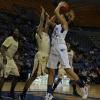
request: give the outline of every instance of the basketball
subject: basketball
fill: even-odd
[[[60,9],[60,13],[65,13],[69,10],[69,6],[68,3],[64,2]]]

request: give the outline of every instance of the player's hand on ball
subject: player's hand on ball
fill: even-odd
[[[69,8],[69,4],[65,2],[62,2],[59,4],[60,8],[60,13],[64,13],[68,12]]]

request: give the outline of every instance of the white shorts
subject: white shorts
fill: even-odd
[[[62,67],[63,65],[63,68],[71,68],[70,63],[69,65],[69,60],[68,55],[67,48],[65,44],[57,44],[56,46],[52,46],[51,49],[49,58],[48,63],[48,67],[47,65],[48,68],[57,69],[58,67],[57,65],[59,61]]]
[[[33,75],[36,70],[38,67],[37,76],[38,76],[46,74],[45,73],[45,69],[47,65],[48,60],[48,56],[49,54],[39,51],[38,51],[35,56],[34,61],[34,65],[32,73]]]
[[[4,77],[6,78],[10,75],[19,76],[19,74],[20,76],[19,71],[15,62],[14,59],[11,59],[7,58],[7,63],[4,68]]]

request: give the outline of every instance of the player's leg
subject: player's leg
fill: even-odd
[[[80,96],[77,91],[77,87],[76,89],[77,86],[76,82],[74,80],[70,80],[70,85],[71,83],[73,94],[72,92],[73,96]]]
[[[86,92],[88,92],[86,88],[88,87],[85,87],[84,83],[80,80],[78,76],[73,70],[69,64],[69,62],[67,50],[62,51],[64,52],[59,51],[60,55],[61,63],[63,65],[65,65],[65,69],[66,73],[68,73],[76,82],[82,90],[83,95],[82,98],[85,99],[87,98],[88,93]]]
[[[1,95],[2,88],[4,84],[5,80],[4,75],[4,69],[3,67],[0,71],[0,98],[2,98]],[[2,65],[3,65],[3,64],[2,63]]]
[[[42,63],[41,61],[42,70],[42,74],[45,75],[46,74],[45,70],[46,72],[46,68],[48,61],[48,57],[46,57],[43,61]]]
[[[81,79],[79,79],[79,78],[75,72],[70,68],[65,68],[66,73],[67,73],[75,80],[76,84],[79,84],[77,85],[81,88],[82,92],[82,98],[85,99],[87,98],[88,94],[88,89],[87,88]]]
[[[53,96],[53,89],[52,88],[54,80],[54,76],[55,70],[54,69],[50,69],[49,67],[48,72],[49,72],[48,75],[48,82],[47,89],[46,100],[52,100]],[[53,67],[53,66],[52,65],[52,67]]]
[[[73,93],[74,96],[80,96],[77,91],[76,86],[76,82],[74,80],[70,80],[70,84],[72,85]],[[62,80],[61,76],[60,78],[59,76],[58,79],[54,82],[53,89],[53,93],[54,91]]]
[[[58,78],[54,83],[53,88],[52,86],[53,91],[52,89],[53,93],[57,87],[62,80],[62,78],[58,77]]]
[[[53,92],[62,80],[62,77],[65,75],[63,74],[64,72],[59,69],[60,70],[59,73],[58,78],[54,83],[53,88]],[[70,81],[71,86],[72,84],[73,91],[73,95],[76,96],[80,96],[77,92],[76,86],[76,82],[70,77],[69,76],[67,73],[67,78],[68,76],[71,80]],[[64,70],[64,69],[63,68],[63,70]],[[62,74],[64,75],[61,75]]]
[[[14,99],[16,98],[14,91],[18,81],[18,77],[20,76],[18,68],[13,59],[8,61],[10,62],[8,63],[12,63],[11,64],[10,70],[11,68],[9,75],[12,75],[13,78],[12,79],[11,87],[10,91],[10,95],[9,96]]]
[[[70,77],[70,83],[72,87],[73,93],[71,93],[75,96],[80,96],[77,91],[76,85],[77,85],[74,79],[67,73],[66,74],[69,79]],[[73,71],[73,68],[72,69]]]
[[[40,76],[42,72],[42,68],[41,64],[39,64],[37,72],[37,76]],[[40,63],[40,62],[39,61],[39,63]]]
[[[0,79],[0,97],[2,98],[1,95],[2,88],[5,82],[7,77],[9,76],[11,69],[12,68],[8,68],[7,63],[2,71],[2,77]],[[2,99],[1,99],[1,100],[2,100]]]
[[[81,79],[79,79],[79,78],[75,72],[71,69],[69,68],[67,68],[65,69],[66,73],[70,74],[71,78],[72,76],[73,78],[80,88],[81,88],[82,92],[82,98],[85,99],[87,98],[88,94],[88,89],[87,88]]]
[[[40,76],[41,75],[45,75],[46,74],[45,71],[47,65],[48,59],[48,55],[50,54],[46,54],[42,52],[39,52],[39,63],[37,75]]]
[[[78,92],[76,86],[77,88],[77,84],[73,78],[71,78],[70,83],[72,87],[74,97],[75,96],[80,96]],[[74,72],[78,74],[78,71],[75,71],[75,69],[73,69]],[[69,75],[69,77],[70,77],[70,76]]]
[[[26,82],[24,88],[22,92],[19,96],[19,99],[21,100],[25,100],[26,94],[28,90],[28,89],[34,80],[36,79],[37,75],[37,68],[35,72],[33,73],[35,74],[32,74],[28,80]]]
[[[16,97],[14,91],[18,81],[18,76],[13,76],[13,77],[11,85],[10,94],[9,96],[14,99],[16,99]]]
[[[28,90],[28,89],[34,80],[36,79],[37,75],[37,69],[34,73],[34,75],[30,76],[30,77],[26,82],[23,90],[22,93],[21,93],[19,98],[21,99],[19,100],[25,100],[26,94]]]
[[[28,89],[32,83],[36,78],[37,76],[38,64],[38,60],[37,53],[34,59],[34,65],[31,76],[30,77],[26,82],[22,92],[19,96],[19,99],[21,100],[25,100],[26,94],[28,90]]]
[[[1,93],[3,85],[4,85],[5,79],[6,78],[2,77],[0,79],[0,100],[3,98],[1,96],[3,95]]]
[[[60,82],[62,81],[62,77],[64,76],[65,72],[66,71],[62,68],[59,67],[61,67],[59,63],[58,65],[58,69],[55,70],[56,74],[55,72],[55,75],[58,76],[57,80],[54,81],[53,89],[53,93],[54,91],[57,87]]]
[[[46,100],[52,100],[53,96],[53,88],[52,88],[54,81],[55,69],[57,69],[57,67],[58,59],[59,59],[57,55],[53,54],[50,54],[48,64],[49,71],[48,76],[48,82],[47,89]]]
[[[85,99],[87,98],[88,94],[88,89],[87,88],[81,79],[79,79],[79,78],[75,72],[70,68],[65,68],[66,73],[68,73],[75,81],[81,89],[83,94],[82,93],[82,98]],[[67,64],[67,66],[68,66],[68,65]]]

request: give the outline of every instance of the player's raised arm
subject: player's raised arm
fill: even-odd
[[[45,28],[45,32],[48,33],[49,25],[49,15],[46,11],[46,19]]]
[[[60,24],[61,23],[64,30],[68,30],[68,23],[65,18],[64,15],[65,14],[60,14],[60,9],[63,5],[65,2],[60,2],[62,3],[59,3],[55,10],[55,13],[56,17],[60,20]]]
[[[41,13],[40,22],[38,28],[38,33],[40,34],[41,33],[43,28],[44,20],[45,14],[44,16],[45,12],[45,8],[44,10],[43,6],[41,6],[42,12]]]
[[[56,25],[55,20],[56,20],[56,16],[55,15],[51,17],[49,21],[49,25],[53,27],[53,29]]]

